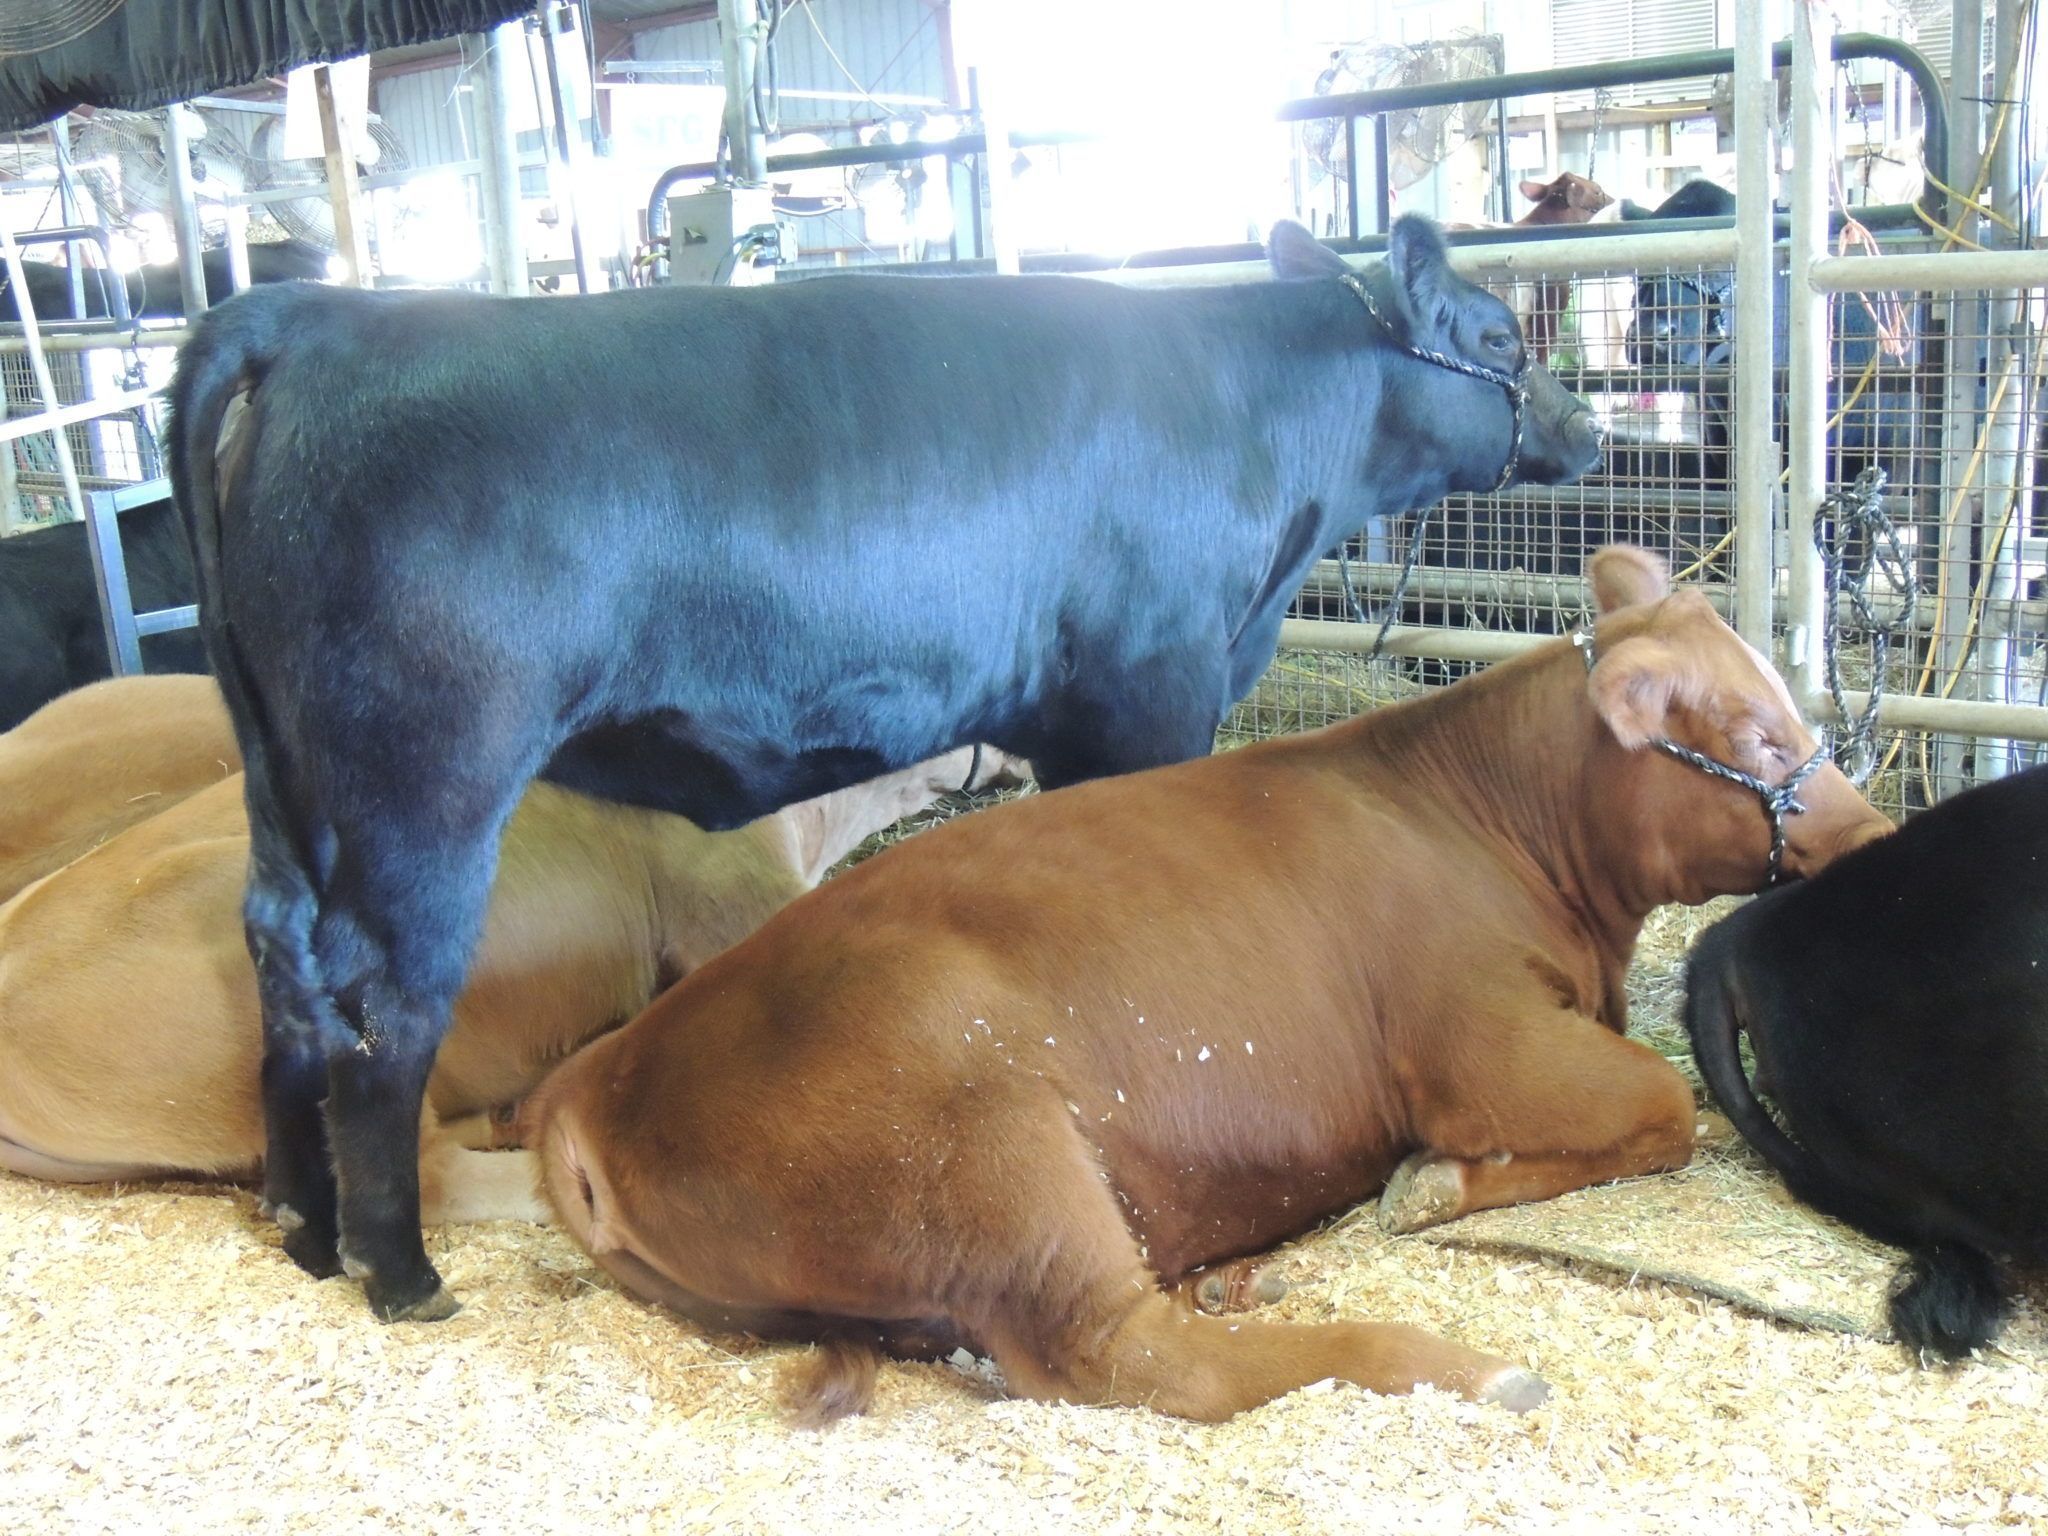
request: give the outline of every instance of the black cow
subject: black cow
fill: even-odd
[[[11,728],[50,700],[71,689],[109,675],[110,669],[84,523],[73,522],[27,531],[0,541],[0,732]],[[168,501],[135,508],[121,517],[123,549],[137,611],[191,604],[197,599],[189,550],[180,521]],[[197,633],[186,629],[142,640],[145,669],[154,672],[206,672],[204,647]]]
[[[1953,1358],[1989,1341],[2001,1322],[2006,1297],[1992,1256],[2048,1263],[2048,841],[2048,768],[2038,768],[1964,792],[1908,821],[1898,832],[1844,855],[1810,882],[1768,893],[1707,931],[1690,958],[1687,1020],[1702,1075],[1739,1129],[1810,1204],[1912,1254],[1890,1301],[1893,1325],[1904,1342]],[[1743,1074],[1736,1036],[1745,1028],[1785,1129],[1761,1106]]]
[[[48,261],[23,261],[31,301],[39,320],[103,318],[111,315],[106,268],[88,267],[83,271],[84,314],[74,313],[68,268]],[[251,286],[295,280],[320,280],[327,275],[328,254],[299,240],[251,243],[247,247]],[[182,286],[176,262],[145,265],[123,278],[130,314],[134,318],[176,318],[183,314]],[[202,266],[209,305],[222,302],[234,293],[227,250],[218,248],[202,252]],[[4,265],[0,265],[0,322],[21,320]]]
[[[660,288],[554,300],[284,285],[243,295],[207,316],[181,358],[173,391],[172,470],[199,554],[206,636],[245,752],[254,846],[245,914],[265,1009],[266,1196],[303,1267],[359,1273],[381,1317],[435,1317],[454,1309],[419,1241],[415,1149],[421,1089],[477,935],[504,819],[535,774],[601,797],[670,810],[717,829],[974,739],[1029,757],[1046,787],[1195,757],[1270,661],[1287,603],[1320,553],[1363,524],[1499,478],[1518,417],[1501,382],[1522,360],[1513,312],[1451,271],[1433,225],[1406,218],[1365,284],[1295,224],[1273,232],[1274,283],[1147,290],[1076,277],[858,278],[751,289]],[[1518,477],[1565,482],[1598,462],[1595,418],[1540,368],[1529,368]]]
[[[183,350],[172,395],[172,478],[197,543],[207,638],[245,752],[253,839],[246,919],[264,1001],[265,1188],[294,1260],[315,1274],[358,1273],[380,1317],[441,1317],[455,1308],[419,1243],[416,1140],[422,1086],[474,945],[505,819],[532,775],[722,828],[973,740],[1029,757],[1044,787],[1196,757],[1273,657],[1287,600],[1342,532],[1501,476],[1518,418],[1500,381],[1523,357],[1513,312],[1451,271],[1434,224],[1403,218],[1362,300],[1341,260],[1294,224],[1273,231],[1278,283],[1143,291],[1074,276],[844,280],[759,289],[653,289],[553,300],[279,286],[225,302]],[[1600,459],[1592,413],[1540,369],[1530,369],[1519,477],[1567,482]],[[1404,348],[1443,351],[1478,378]]]

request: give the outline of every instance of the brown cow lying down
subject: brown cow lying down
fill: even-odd
[[[1679,743],[1777,784],[1817,751],[1780,681],[1695,592],[1667,596],[1662,566],[1636,550],[1596,556],[1597,666],[1564,639],[1438,693],[1317,732],[1005,805],[903,844],[809,895],[550,1076],[524,1117],[554,1204],[574,1234],[619,1282],[712,1327],[832,1341],[802,1400],[816,1419],[864,1405],[879,1347],[988,1350],[1016,1393],[1219,1419],[1326,1377],[1397,1393],[1423,1382],[1523,1409],[1547,1390],[1527,1371],[1412,1328],[1360,1322],[1302,1326],[1202,1316],[1160,1289],[1200,1266],[1259,1252],[1388,1186],[1381,1214],[1396,1231],[1688,1161],[1695,1126],[1692,1092],[1666,1059],[1625,1037],[1624,973],[1644,916],[1661,904],[1755,889],[1767,876],[1771,823],[1755,795],[1650,746]],[[1785,822],[1785,868],[1803,874],[1890,827],[1830,764],[1812,772]]]
[[[88,1181],[172,1173],[243,1176],[259,1167],[264,1148],[259,1000],[239,917],[250,842],[239,774],[128,830],[0,908],[0,1168],[63,1181]],[[598,802],[542,783],[532,787],[506,831],[484,938],[431,1078],[421,1171],[434,1221],[545,1217],[532,1158],[473,1151],[495,1140],[484,1113],[523,1098],[551,1066],[591,1037],[632,1017],[670,980],[693,970],[812,885],[862,839],[972,779],[977,788],[1011,772],[1011,759],[964,749],[897,774],[793,806],[736,831],[709,835],[681,817]]]
[[[83,687],[50,702],[0,738],[0,902],[122,830],[237,772],[242,761],[215,681],[203,676],[168,675],[110,679]]]

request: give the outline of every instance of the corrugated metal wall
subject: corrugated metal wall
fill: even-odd
[[[787,11],[777,39],[778,76],[783,87],[848,93],[855,100],[835,101],[789,98],[783,104],[784,129],[793,131],[804,125],[864,120],[880,115],[880,108],[857,97],[861,89],[885,95],[914,95],[944,100],[947,94],[940,46],[941,10],[923,0],[815,0]],[[643,60],[716,62],[721,56],[716,22],[708,20],[641,32],[635,40],[634,57]]]
[[[466,90],[459,90],[461,75],[460,65],[452,62],[446,66],[383,77],[375,83],[376,111],[402,141],[412,166],[430,166],[469,159],[471,142]]]

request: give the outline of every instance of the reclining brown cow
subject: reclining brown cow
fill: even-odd
[[[179,1173],[243,1177],[259,1167],[264,1149],[259,1002],[239,915],[249,839],[239,774],[118,835],[0,908],[0,1169],[73,1182]],[[900,773],[790,807],[734,832],[709,835],[681,817],[598,802],[537,783],[509,824],[482,945],[430,1083],[421,1167],[435,1221],[544,1217],[532,1158],[481,1152],[501,1136],[482,1115],[522,1098],[550,1067],[589,1038],[634,1016],[667,982],[694,969],[811,886],[860,840],[971,780],[976,788],[1011,773],[1010,759],[963,749]]]
[[[1667,596],[1662,566],[1635,550],[1607,550],[1593,564],[1601,617],[1593,651],[1561,640],[1444,691],[1321,731],[1002,806],[897,847],[799,902],[553,1074],[527,1107],[551,1199],[575,1235],[619,1282],[710,1326],[831,1341],[807,1400],[820,1419],[864,1404],[877,1346],[908,1351],[968,1343],[993,1353],[1012,1392],[1218,1419],[1328,1376],[1395,1393],[1424,1382],[1523,1409],[1547,1390],[1528,1371],[1414,1329],[1352,1321],[1305,1327],[1203,1316],[1160,1289],[1200,1266],[1259,1252],[1387,1186],[1381,1214],[1396,1231],[1688,1161],[1695,1119],[1689,1086],[1664,1058],[1625,1037],[1624,973],[1644,916],[1660,904],[1756,889],[1772,864],[1772,822],[1783,820],[1783,869],[1801,875],[1890,827],[1831,765],[1815,766],[1779,819],[1750,791],[1652,746],[1685,747],[1776,785],[1817,752],[1780,681],[1695,592]]]
[[[111,678],[73,691],[49,703],[0,738],[0,902],[122,830],[239,771],[241,760],[229,720],[213,679],[200,676]]]

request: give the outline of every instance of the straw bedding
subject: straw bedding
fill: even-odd
[[[440,1230],[429,1248],[467,1307],[444,1325],[376,1326],[350,1283],[310,1283],[289,1265],[246,1190],[181,1185],[60,1189],[0,1174],[0,1532],[281,1531],[975,1532],[1768,1532],[2048,1531],[2048,1290],[2034,1286],[2000,1349],[1952,1370],[1925,1370],[1877,1334],[1889,1254],[1790,1205],[1739,1146],[1714,1142],[1694,1170],[1465,1221],[1425,1238],[1387,1239],[1363,1212],[1290,1247],[1280,1261],[1294,1288],[1274,1312],[1300,1321],[1358,1315],[1428,1326],[1539,1368],[1555,1387],[1550,1405],[1521,1419],[1432,1392],[1391,1400],[1328,1382],[1216,1427],[1146,1413],[1007,1401],[982,1362],[887,1367],[873,1414],[818,1434],[784,1427],[776,1373],[800,1349],[706,1336],[617,1292],[558,1232],[510,1224]],[[1634,982],[1640,1029],[1673,1056],[1677,963],[1701,916],[1675,913],[1652,925]],[[1654,1272],[1746,1298],[1739,1307]]]

